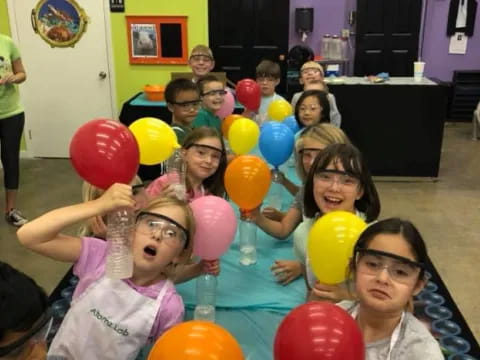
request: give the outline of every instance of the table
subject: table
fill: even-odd
[[[412,78],[392,78],[383,84],[372,84],[363,78],[355,77],[346,78],[344,84],[328,83],[329,91],[335,95],[337,104],[342,117],[342,128],[367,159],[372,174],[376,176],[397,177],[420,177],[437,178],[438,174],[443,136],[443,127],[446,116],[447,98],[447,88],[428,79],[418,83],[414,82]]]

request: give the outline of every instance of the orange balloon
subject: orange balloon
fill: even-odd
[[[228,138],[228,134],[230,127],[235,120],[241,118],[242,118],[242,116],[238,114],[231,114],[224,118],[221,129],[223,134],[224,138]]]
[[[215,323],[203,321],[187,321],[179,324],[171,328],[160,337],[154,345],[148,357],[148,360],[206,360],[208,359],[243,360],[244,356],[240,346],[233,336],[226,330]]]
[[[231,199],[243,210],[252,210],[259,206],[268,192],[271,181],[271,173],[269,168],[265,161],[254,155],[240,155],[230,162],[225,172],[224,182],[226,191]]]

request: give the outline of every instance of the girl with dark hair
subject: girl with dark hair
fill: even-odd
[[[303,92],[295,106],[295,117],[300,128],[326,122],[326,123],[330,123],[330,106],[326,92],[319,90],[308,90]]]
[[[335,211],[345,211],[353,213],[368,222],[376,220],[380,212],[380,203],[378,194],[365,161],[359,150],[350,144],[333,144],[324,149],[316,158],[309,172],[305,183],[304,202],[304,215],[308,218],[301,224],[303,234],[307,234],[314,222],[323,215]],[[308,264],[308,254],[306,254],[306,264],[307,284],[309,288],[309,299],[325,299],[333,301],[339,301],[351,297],[342,285],[328,285],[320,284],[314,277]],[[307,237],[303,235],[304,247]]]
[[[416,360],[439,360],[444,359],[437,342],[425,326],[412,314],[406,310],[411,299],[421,291],[425,283],[425,265],[428,259],[426,246],[422,237],[412,222],[396,218],[392,218],[377,222],[369,226],[360,236],[355,247],[353,257],[350,264],[350,270],[355,286],[355,290],[358,300],[354,302],[344,301],[338,304],[349,312],[355,319],[362,332],[366,346],[366,360],[399,360],[403,359]]]

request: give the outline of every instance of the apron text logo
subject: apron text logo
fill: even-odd
[[[109,327],[119,334],[123,335],[124,336],[129,336],[128,329],[123,329],[117,324],[113,323],[106,317],[101,314],[97,309],[94,308],[89,311],[93,314],[94,318],[95,317]]]

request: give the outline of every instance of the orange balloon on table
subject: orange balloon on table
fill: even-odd
[[[230,162],[225,172],[224,181],[226,191],[230,198],[243,210],[252,210],[259,206],[268,192],[271,181],[271,173],[269,168],[265,161],[258,157],[253,155],[240,155]]]
[[[228,134],[230,127],[235,120],[241,118],[242,118],[242,116],[238,114],[231,114],[224,118],[222,122],[222,126],[221,128],[224,138],[228,138]]]
[[[226,330],[215,323],[203,321],[187,321],[179,324],[171,328],[160,337],[154,345],[148,357],[148,360],[205,360],[214,359],[243,360],[244,356],[240,346],[233,336]]]

